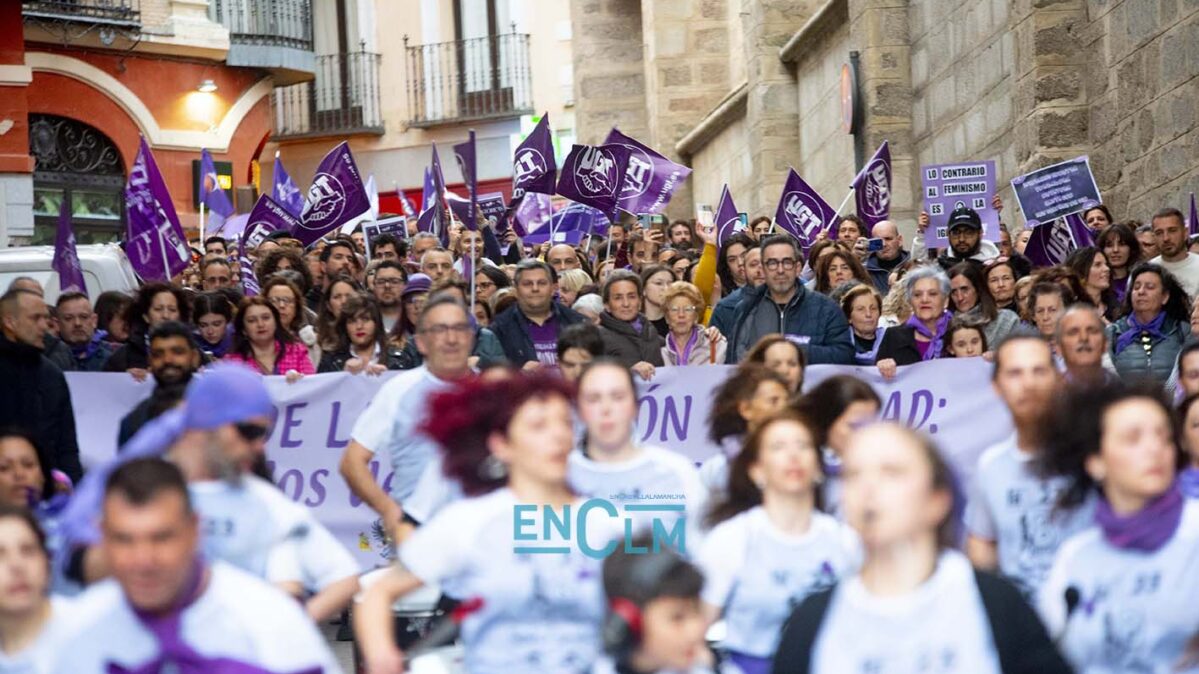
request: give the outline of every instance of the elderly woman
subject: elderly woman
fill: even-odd
[[[699,289],[691,283],[679,281],[670,284],[665,293],[663,303],[668,330],[662,350],[663,360],[667,366],[680,365],[700,365],[725,363],[727,340],[712,341],[697,322],[704,305]]]
[[[856,285],[843,295],[840,301],[840,305],[851,327],[850,338],[854,345],[856,363],[860,365],[874,365],[887,328],[880,325],[883,299],[880,293],[871,285]]]
[[[1121,378],[1126,380],[1147,379],[1164,384],[1170,376],[1180,350],[1191,334],[1189,319],[1189,300],[1173,275],[1160,266],[1152,263],[1144,263],[1136,267],[1130,276],[1124,316],[1107,327],[1108,349],[1114,365]]]
[[[558,274],[558,288],[559,302],[564,306],[571,307],[580,296],[580,291],[589,286],[594,285],[590,276],[581,269],[566,269]]]
[[[953,315],[948,311],[950,283],[945,273],[932,265],[912,270],[905,278],[906,295],[913,312],[911,316],[904,324],[890,328],[882,336],[877,356],[877,367],[883,376],[889,378],[895,375],[897,366],[935,359],[942,354],[944,336]]]

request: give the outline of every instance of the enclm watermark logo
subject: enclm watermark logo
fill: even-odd
[[[616,551],[620,541],[608,539],[598,547],[589,541],[587,522],[593,511],[601,511],[610,519],[623,519],[623,548],[627,554],[647,554],[659,552],[663,546],[672,548],[682,555],[686,554],[686,526],[685,507],[682,503],[662,504],[623,504],[619,507],[609,500],[602,498],[591,498],[576,507],[567,504],[559,510],[550,505],[518,504],[514,506],[513,532],[514,554],[571,554],[573,545],[586,556],[596,559],[605,558]],[[652,546],[634,546],[635,524],[644,523],[647,517]],[[538,511],[542,514],[540,529],[536,517]],[[556,545],[543,545],[549,541]]]

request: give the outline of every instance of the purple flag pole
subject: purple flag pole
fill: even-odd
[[[81,292],[86,294],[86,286],[77,252],[76,241],[71,224],[71,214],[68,200],[64,198],[61,205],[57,228],[54,256],[52,262],[52,268],[58,273],[60,293]]]
[[[1193,191],[1190,195],[1190,201],[1189,216],[1190,220],[1189,225],[1189,234],[1194,235],[1199,234],[1199,210],[1197,210],[1195,193]]]

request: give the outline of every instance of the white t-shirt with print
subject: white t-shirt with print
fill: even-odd
[[[1052,638],[1061,635],[1060,648],[1079,674],[1112,674],[1128,672],[1155,674],[1199,673],[1197,665],[1183,670],[1175,667],[1187,644],[1199,631],[1199,501],[1187,499],[1176,535],[1155,553],[1121,549],[1108,543],[1096,525],[1063,543],[1039,596],[1038,607]],[[1068,588],[1076,589],[1080,599],[1068,618],[1065,598]]]
[[[1000,674],[998,655],[972,567],[963,554],[948,550],[940,555],[933,575],[914,591],[898,596],[873,596],[856,575],[836,588],[814,646],[811,670],[813,674]]]
[[[709,532],[697,561],[705,577],[702,599],[707,603],[722,608],[728,635],[721,644],[727,649],[756,657],[770,657],[777,648],[780,629],[796,606],[810,594],[826,589],[860,566],[862,554],[860,541],[856,533],[829,515],[814,511],[807,533],[797,536],[782,532],[772,523],[762,506],[756,506],[719,524]]]

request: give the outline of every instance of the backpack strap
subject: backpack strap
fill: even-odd
[[[974,569],[975,579],[995,644],[1000,663],[1001,670],[1006,673],[1014,671],[1015,664],[1011,662],[1012,634],[1010,620],[1004,620],[1003,602],[1003,589],[1000,585],[1001,581],[994,575]]]
[[[994,641],[1001,670],[1004,674],[1068,674],[1073,671],[1049,636],[1036,613],[1010,582],[994,574],[975,569],[975,578]]]
[[[782,628],[779,645],[772,668],[772,674],[809,674],[816,639],[836,589],[835,585],[827,589],[810,595],[795,609]]]

